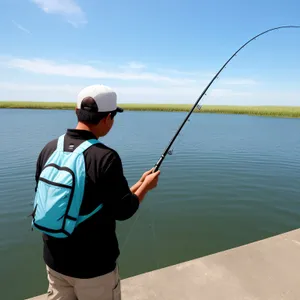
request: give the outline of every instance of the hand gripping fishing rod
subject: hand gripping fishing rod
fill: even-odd
[[[217,73],[210,82],[199,97],[193,106],[180,126],[172,139],[159,159],[155,165],[153,169],[153,173],[157,171],[168,153],[169,153],[171,147],[174,142],[185,124],[194,110],[198,105],[199,102],[205,94],[214,81],[219,75],[226,66],[233,58],[235,56],[236,56],[239,51],[252,41],[256,39],[258,37],[271,31],[278,30],[276,29],[291,28],[300,28],[300,26],[296,26],[290,25],[292,26],[281,26],[269,29],[255,36],[248,41],[239,48],[227,61]]]

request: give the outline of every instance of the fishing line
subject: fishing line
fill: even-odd
[[[286,26],[281,26],[269,29],[255,36],[249,40],[238,49],[226,62],[216,74],[204,90],[195,103],[178,129],[177,131],[166,148],[157,162],[154,166],[153,172],[155,172],[158,170],[165,158],[168,154],[172,154],[172,150],[170,151],[171,148],[177,137],[192,113],[196,107],[200,110],[201,110],[202,106],[198,104],[202,98],[206,93],[209,88],[215,80],[231,60],[236,56],[239,51],[243,49],[246,45],[260,36],[272,31],[280,29],[295,28],[300,28],[300,26],[290,25]]]
[[[148,208],[150,210],[149,214],[151,219],[151,216],[153,216],[153,218],[150,224],[151,232],[152,230],[153,241],[152,245],[153,245],[153,258],[155,262],[157,269],[159,268],[159,265],[157,256],[155,255],[156,253],[156,247],[154,245],[156,245],[156,239],[157,241],[155,230],[155,220],[156,214],[152,212],[153,208],[154,205],[150,205],[149,203]]]
[[[121,245],[122,252],[123,252],[127,243],[129,237],[137,221],[140,217],[141,215],[141,211],[135,219],[132,225],[131,226],[129,231],[124,241],[122,247]]]
[[[139,213],[133,222],[133,223],[130,227],[129,231],[121,247],[121,251],[123,252],[126,246],[130,236],[137,222],[140,218],[142,214],[141,210]],[[151,229],[154,242],[157,240],[156,239],[156,235],[154,226],[155,218],[155,214],[151,214],[150,212],[149,216],[153,215],[154,217],[151,223],[150,222],[150,227]],[[159,264],[157,259],[155,256],[155,252],[153,249],[152,256],[153,254],[153,259],[155,262],[157,268],[159,268]],[[151,210],[152,205],[148,205],[148,207],[146,207],[145,212],[146,212],[149,210]],[[156,243],[152,243],[154,244]]]

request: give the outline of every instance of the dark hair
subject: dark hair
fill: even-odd
[[[112,119],[114,118],[117,112],[115,111],[102,112],[98,112],[98,108],[97,104],[93,98],[91,97],[87,97],[82,100],[80,109],[77,109],[76,112],[77,118],[79,122],[82,122],[95,125],[99,123],[102,119],[106,117],[110,114]]]

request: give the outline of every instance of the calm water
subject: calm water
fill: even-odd
[[[121,274],[123,278],[227,249],[297,228],[300,223],[300,120],[230,115],[202,114],[193,114],[190,121],[186,126],[175,144],[173,155],[167,157],[161,168],[162,172],[158,188],[147,196],[138,213],[131,219],[117,225],[121,251],[120,264]],[[27,110],[0,110],[1,143],[0,154],[0,279],[1,299],[22,299],[45,292],[47,287],[44,265],[42,259],[42,245],[39,233],[30,231],[30,219],[26,217],[31,211],[34,194],[34,174],[37,155],[46,142],[58,136],[68,128],[76,125],[73,111]],[[125,174],[130,184],[135,183],[143,172],[154,165],[186,114],[184,113],[142,112],[126,112],[116,118],[115,126],[109,136],[102,141],[117,149],[123,161]]]

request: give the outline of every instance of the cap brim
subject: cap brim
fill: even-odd
[[[117,107],[116,111],[120,113],[124,111],[124,109],[120,107]]]

